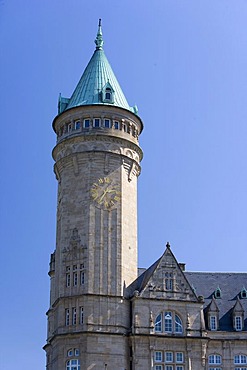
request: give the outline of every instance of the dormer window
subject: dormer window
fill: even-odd
[[[243,287],[240,293],[241,300],[242,299],[246,299],[247,297],[247,291],[245,287]]]
[[[221,291],[221,290],[219,287],[215,290],[214,295],[216,299],[220,299],[222,294]]]
[[[209,321],[210,330],[215,331],[217,330],[217,316],[211,315],[209,316],[210,322]]]
[[[108,81],[107,83],[102,90],[102,101],[106,103],[114,103],[114,91],[110,83]]]
[[[112,92],[110,88],[107,88],[105,94],[105,100],[111,100],[112,98]]]
[[[237,331],[241,331],[242,329],[242,317],[240,316],[235,316],[234,319],[235,323],[234,321],[235,330]]]

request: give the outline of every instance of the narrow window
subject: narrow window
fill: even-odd
[[[210,316],[210,330],[214,331],[212,330],[217,330],[217,325],[216,316]]]
[[[109,119],[105,119],[104,121],[104,125],[106,128],[110,128],[110,120]]]
[[[85,128],[89,128],[90,126],[90,120],[88,119],[84,119],[83,126]]]
[[[66,273],[66,287],[70,287],[70,273]]]
[[[76,325],[76,309],[74,306],[72,309],[72,325]]]
[[[68,326],[69,326],[70,322],[70,314],[69,309],[65,309],[65,325]]]
[[[114,127],[117,131],[118,130],[120,126],[119,127],[119,122],[118,121],[114,121]]]
[[[94,121],[94,126],[95,128],[99,128],[100,126],[100,119],[99,118],[95,118]]]
[[[83,285],[84,285],[85,281],[85,275],[84,271],[81,271],[80,274],[80,284]]]
[[[72,124],[70,122],[68,125],[68,132],[71,132],[72,130]]]
[[[77,356],[79,356],[79,349],[75,349],[74,351],[74,355]]]
[[[80,324],[83,324],[84,322],[84,312],[83,307],[80,307]]]
[[[105,100],[111,100],[111,89],[110,88],[106,88],[105,96]]]
[[[171,312],[165,312],[165,332],[172,332],[172,317]]]
[[[236,331],[241,331],[242,329],[242,317],[240,316],[236,316],[235,319],[235,327]]]
[[[77,281],[78,279],[77,272],[74,272],[73,275],[73,285],[76,286],[77,286]]]
[[[75,121],[75,130],[79,130],[80,128],[80,121],[78,120],[79,121]]]

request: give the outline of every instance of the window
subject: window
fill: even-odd
[[[68,326],[69,326],[70,322],[70,314],[69,309],[65,309],[65,325]]]
[[[170,312],[165,312],[165,326],[164,331],[167,332],[172,332],[172,313]]]
[[[165,290],[169,290],[172,291],[173,289],[173,273],[170,273],[166,272],[165,275]]]
[[[154,354],[154,369],[171,370],[184,370],[184,356],[183,352],[163,351],[155,351]]]
[[[90,120],[88,119],[84,119],[83,126],[85,128],[89,128],[90,126]]]
[[[162,360],[162,352],[160,351],[155,351],[155,362],[161,362]]]
[[[162,332],[169,333],[182,334],[183,332],[183,328],[182,321],[179,316],[175,313],[171,311],[164,311],[166,312],[160,314],[156,317],[155,324],[155,332],[161,333]]]
[[[72,125],[70,122],[67,127],[67,131],[70,132],[72,131]]]
[[[81,129],[80,128],[80,121],[78,120],[76,121],[75,122],[75,130]]]
[[[73,285],[76,286],[77,286],[77,281],[78,279],[77,272],[74,272],[73,275]]]
[[[76,309],[74,306],[72,309],[72,325],[76,325]]]
[[[66,370],[80,370],[80,360],[76,359],[72,359],[68,361],[67,360],[67,365]]]
[[[184,359],[183,361],[183,352],[177,352],[176,355],[176,362],[179,363],[183,363]]]
[[[66,273],[66,287],[69,287],[70,285],[70,273]]]
[[[74,349],[74,354],[75,356],[79,356],[79,349]]]
[[[181,320],[179,316],[175,314],[175,333],[182,333],[183,329],[182,331],[182,324]]]
[[[162,315],[160,314],[156,317],[155,324],[155,332],[162,332]]]
[[[219,287],[215,290],[214,295],[216,299],[222,298],[221,297],[222,293],[221,295],[221,289]]]
[[[173,362],[173,352],[165,352],[165,362]]]
[[[110,88],[106,88],[105,96],[105,100],[111,100],[111,95],[112,93]]]
[[[210,330],[217,330],[217,320],[216,316],[210,316]]]
[[[120,126],[119,127],[119,122],[118,121],[114,121],[114,128],[118,130]]]
[[[241,331],[242,329],[242,317],[240,316],[235,316],[235,330],[237,331]]]
[[[242,299],[246,299],[247,297],[247,291],[244,286],[241,291],[240,296]]]
[[[218,365],[221,365],[222,363],[222,359],[220,355],[219,355],[213,354],[215,355],[209,355],[208,360],[208,362],[211,366],[211,364],[216,365],[214,364]],[[209,367],[209,370],[221,370],[221,367]]]
[[[106,85],[103,87],[102,92],[102,101],[108,103],[114,103],[114,91],[111,85],[108,80]]]
[[[110,120],[108,119],[104,119],[104,127],[109,128],[110,128]]]
[[[208,363],[211,364],[220,364],[222,363],[221,358],[221,356],[219,355],[209,355],[208,359]]]
[[[73,350],[71,349],[67,351],[67,355],[68,357],[72,357],[73,355]]]
[[[84,285],[85,279],[85,275],[84,271],[81,271],[80,274],[80,284],[83,285]]]
[[[247,364],[247,356],[245,355],[238,355],[234,356],[234,364]]]
[[[84,322],[84,312],[83,307],[80,307],[80,324],[83,324]]]
[[[95,128],[99,128],[100,126],[100,119],[99,118],[95,118],[94,121],[94,126]]]

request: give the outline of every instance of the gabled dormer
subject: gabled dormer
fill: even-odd
[[[102,91],[102,102],[105,103],[113,104],[114,102],[114,96],[115,92],[113,88],[109,82],[109,80],[103,88]]]
[[[198,302],[198,299],[193,289],[189,283],[185,275],[182,266],[177,261],[171,250],[169,243],[167,243],[165,252],[158,261],[157,261],[148,269],[127,289],[130,295],[133,295],[133,291],[138,291],[138,295],[144,298],[160,298],[173,300],[176,299],[188,301]]]
[[[209,305],[206,307],[205,312],[205,317],[208,329],[214,331],[218,330],[219,328],[219,309],[214,296],[213,297]]]
[[[234,330],[238,331],[242,331],[244,326],[244,310],[242,305],[238,297],[237,300],[233,308],[232,313],[232,320]]]

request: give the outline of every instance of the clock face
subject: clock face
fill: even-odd
[[[108,177],[104,177],[100,178],[92,185],[91,190],[91,196],[95,203],[100,206],[106,209],[110,209],[111,208],[117,203],[120,201],[121,194],[119,185],[114,182]]]

